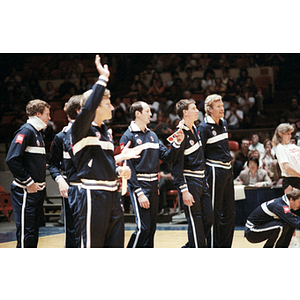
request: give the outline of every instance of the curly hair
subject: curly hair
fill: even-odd
[[[46,108],[50,109],[50,105],[46,102],[42,100],[38,99],[33,100],[29,101],[26,107],[26,114],[29,116],[35,116],[39,111],[42,115],[45,109]]]

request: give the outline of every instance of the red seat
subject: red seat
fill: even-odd
[[[11,197],[10,193],[7,193],[1,185],[0,188],[0,212],[2,212],[5,216],[8,222],[10,222],[10,215],[13,210],[11,199]]]
[[[52,120],[56,126],[57,127],[56,130],[57,132],[61,131],[63,127],[67,125],[67,117],[65,112],[61,109],[60,110],[56,110],[53,112],[53,116]]]
[[[229,147],[231,151],[235,152],[239,151],[239,143],[237,141],[229,140],[228,143],[229,143]]]
[[[167,193],[167,197],[168,197],[172,198],[173,202],[173,205],[174,211],[175,213],[178,202],[178,191],[176,190],[169,190]],[[180,208],[179,211],[180,213]]]

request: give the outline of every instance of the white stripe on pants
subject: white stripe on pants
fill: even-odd
[[[24,248],[25,246],[25,215],[26,204],[27,196],[27,191],[28,190],[24,189],[23,200],[22,206],[21,221],[21,248]]]

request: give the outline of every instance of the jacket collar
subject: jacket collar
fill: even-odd
[[[138,132],[142,131],[136,124],[134,121],[131,121],[129,128],[130,131],[133,132]],[[150,130],[148,128],[146,125],[145,127],[145,132]]]
[[[190,128],[185,125],[183,125],[182,129],[186,131],[190,131]],[[193,123],[193,129],[196,133],[197,132],[197,128]],[[175,126],[178,128],[179,128],[179,125]]]
[[[46,125],[41,119],[36,116],[30,116],[28,120],[27,119],[27,123],[31,124],[37,131],[39,131],[47,127],[47,123]]]
[[[290,209],[290,202],[286,195],[284,195],[283,194],[282,199],[289,207]]]
[[[213,121],[212,117],[207,115],[205,118],[205,122],[211,124],[216,124],[214,120]],[[223,122],[224,120],[224,118],[219,119]]]
[[[100,126],[96,123],[97,122],[92,121],[91,125],[95,127],[99,127],[101,127],[103,123],[101,124],[100,125]]]
[[[71,120],[68,124],[68,125],[63,128],[62,131],[65,133],[69,131],[69,130],[72,126],[75,120]]]

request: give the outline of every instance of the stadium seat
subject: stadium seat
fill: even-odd
[[[236,141],[230,140],[228,141],[229,145],[231,151],[236,152],[239,150],[239,143]]]
[[[5,216],[8,222],[10,222],[10,215],[13,210],[11,199],[11,197],[10,193],[7,193],[1,185],[0,188],[0,212],[2,212]]]
[[[167,196],[168,198],[172,198],[173,202],[173,205],[174,211],[175,213],[178,202],[178,191],[176,190],[170,190],[167,192]],[[179,211],[180,213],[180,209],[179,207]]]
[[[56,110],[53,112],[53,116],[52,120],[56,126],[57,127],[56,130],[57,132],[61,131],[63,127],[67,125],[67,119],[66,114],[61,108],[60,110]]]

